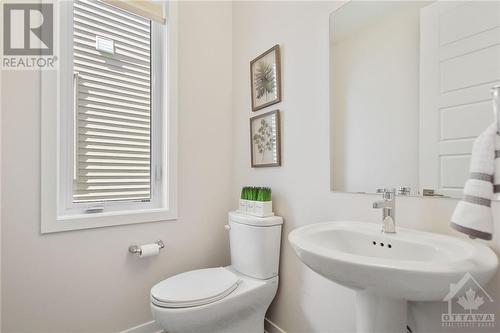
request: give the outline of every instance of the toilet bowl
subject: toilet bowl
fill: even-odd
[[[151,291],[151,309],[155,320],[167,333],[264,333],[264,317],[268,307],[276,294],[278,283],[278,276],[265,280],[255,279],[239,273],[230,266],[221,269],[227,270],[236,277],[236,286],[223,296],[216,295],[212,298],[199,295],[200,300],[196,300],[196,284],[191,285],[187,283],[182,286],[178,285],[170,287],[175,288],[179,296],[184,292],[192,294],[190,301],[199,303],[191,306],[170,300],[164,303],[160,300],[166,296],[158,293],[160,288]],[[168,284],[169,278],[156,285],[153,289],[163,283]],[[199,271],[191,271],[190,273],[196,273]],[[205,272],[205,276],[211,275]],[[198,282],[193,279],[193,283]]]
[[[282,218],[277,216],[262,218],[243,215],[232,211],[228,217],[229,222],[225,227],[229,234],[231,254],[231,266],[219,267],[189,271],[168,278],[155,285],[151,290],[150,297],[152,314],[158,325],[168,333],[264,333],[264,316],[277,291],[278,285],[278,273]]]

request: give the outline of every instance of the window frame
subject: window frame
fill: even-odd
[[[41,71],[41,92],[40,96],[42,116],[41,147],[42,162],[41,169],[42,210],[41,232],[46,233],[89,228],[177,219],[177,38],[177,3],[168,1],[167,6],[167,26],[151,21],[152,66],[151,71],[152,95],[151,132],[151,198],[150,202],[126,201],[95,203],[73,203],[72,197],[73,147],[73,112],[62,112],[62,110],[73,109],[73,43],[72,39],[73,23],[73,2],[62,2],[54,3],[54,17],[58,18],[54,23],[55,41],[55,51],[59,58],[58,71]],[[85,209],[94,207],[105,207],[102,212],[86,213]],[[53,86],[58,86],[54,94]]]

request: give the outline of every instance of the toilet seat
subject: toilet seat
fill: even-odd
[[[200,306],[215,302],[222,299],[235,290],[240,282],[239,278],[233,273],[227,269],[222,267],[195,270],[179,274],[164,280],[154,286],[151,290],[151,297],[152,303],[160,307],[173,308],[182,308]]]

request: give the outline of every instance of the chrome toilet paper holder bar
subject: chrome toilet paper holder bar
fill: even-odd
[[[131,245],[129,248],[129,252],[135,254],[140,255],[142,254],[142,250],[141,250],[140,246],[136,245]],[[154,243],[157,244],[160,250],[164,248],[165,246],[164,242],[161,240],[158,241]]]

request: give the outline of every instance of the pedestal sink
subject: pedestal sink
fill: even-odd
[[[443,235],[403,228],[398,228],[395,234],[381,234],[381,224],[347,221],[321,223],[305,226],[292,231],[287,238],[302,262],[316,272],[332,281],[356,290],[356,323],[358,332],[406,332],[406,324],[407,301],[441,301],[449,291],[450,284],[458,282],[466,273],[470,273],[482,285],[486,284],[495,274],[498,264],[497,256],[489,247],[480,242]]]

